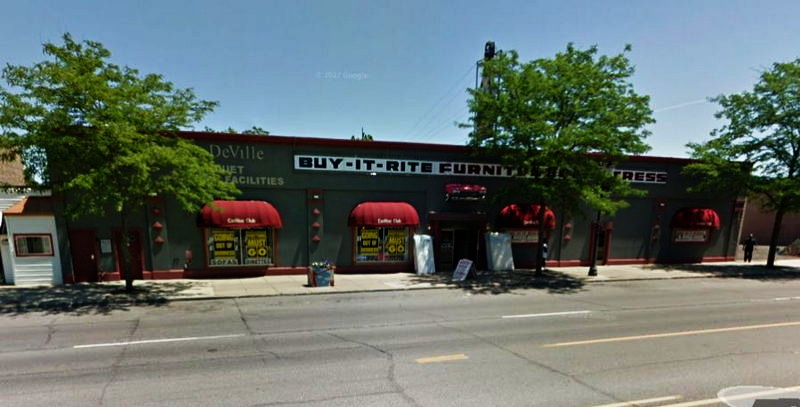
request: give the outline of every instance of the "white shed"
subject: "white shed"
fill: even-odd
[[[46,284],[63,284],[62,272],[55,220],[52,210],[50,197],[31,196],[23,199],[3,212],[3,233],[0,237],[0,250],[6,282],[17,285]]]

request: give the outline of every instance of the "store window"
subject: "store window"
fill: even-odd
[[[283,227],[278,211],[269,203],[262,201],[214,201],[213,205],[204,207],[201,211],[198,218],[198,226],[206,228],[207,252],[207,265],[213,267],[238,266],[270,266],[275,264],[275,241],[276,229]]]
[[[274,230],[270,228],[264,229],[228,229],[214,228],[208,230],[208,266],[241,266],[274,265]]]
[[[353,227],[355,260],[356,263],[396,263],[409,261],[410,239],[413,228],[419,225],[419,218],[415,208],[406,202],[363,202],[355,207],[350,213],[348,224]]]
[[[408,260],[409,244],[410,233],[408,228],[390,228],[363,226],[356,229],[355,239],[356,255],[356,262],[404,262]]]
[[[52,238],[50,234],[14,234],[14,241],[16,256],[53,256],[53,251]]]

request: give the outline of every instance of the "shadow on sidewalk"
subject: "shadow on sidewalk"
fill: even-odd
[[[800,268],[785,266],[776,266],[772,268],[768,268],[763,264],[741,263],[732,264],[728,263],[720,264],[708,263],[700,264],[687,264],[659,265],[645,266],[644,269],[659,269],[669,271],[676,271],[702,273],[712,274],[716,277],[723,278],[737,278],[759,280],[789,280],[800,279]]]
[[[440,273],[422,276],[416,276],[411,280],[415,283],[449,284],[455,289],[460,289],[473,294],[491,294],[495,295],[509,293],[516,289],[537,289],[546,290],[551,293],[567,294],[576,293],[584,290],[584,284],[582,280],[569,275],[552,270],[545,270],[543,275],[536,277],[533,270],[524,269],[511,271],[483,271],[476,273],[471,273],[465,281],[456,281],[452,279],[452,274]]]
[[[134,290],[129,293],[125,292],[124,287],[119,285],[90,283],[59,286],[19,287],[12,289],[0,289],[0,315],[20,315],[28,313],[61,314],[81,315],[94,314],[108,314],[114,311],[126,311],[133,306],[163,306],[169,302],[168,297],[192,287],[191,283],[178,282],[134,286]]]

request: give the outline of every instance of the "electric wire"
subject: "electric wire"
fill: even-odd
[[[460,109],[458,113],[449,119],[445,121],[439,126],[430,130],[429,132],[425,134],[425,138],[429,138],[434,136],[439,133],[450,125],[456,126],[454,122],[458,119],[463,119],[460,121],[465,121],[466,117],[465,119],[464,115],[470,112],[468,107],[463,107],[465,108]]]
[[[435,125],[440,122],[436,120],[450,104],[457,95],[456,91],[460,88],[465,88],[464,82],[476,67],[470,66],[459,79],[454,82],[439,98],[415,123],[407,133],[409,139],[414,139],[421,138],[432,124]],[[419,124],[425,122],[421,128]],[[443,104],[444,101],[448,102]]]

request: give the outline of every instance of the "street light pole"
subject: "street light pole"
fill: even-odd
[[[588,276],[597,276],[597,269],[596,265],[597,261],[597,254],[598,244],[600,229],[600,223],[601,211],[598,210],[596,214],[595,226],[594,231],[594,235],[591,243],[590,252],[591,253],[590,266],[588,273]]]

